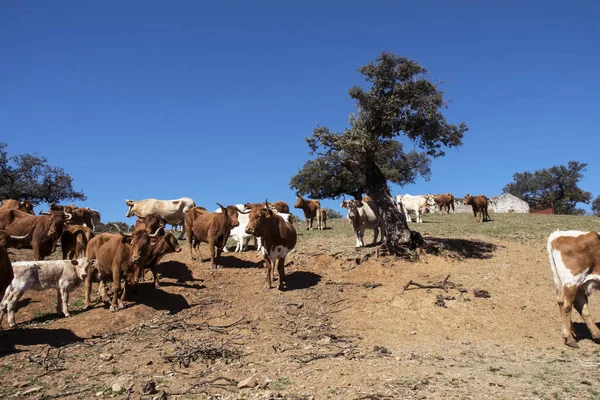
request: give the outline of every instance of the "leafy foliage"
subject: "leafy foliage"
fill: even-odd
[[[349,118],[349,127],[342,132],[335,132],[326,127],[316,127],[312,136],[306,139],[311,155],[316,155],[315,159],[307,162],[304,166],[290,181],[291,188],[315,198],[335,198],[345,193],[359,199],[364,192],[373,198],[386,222],[388,230],[388,248],[400,245],[420,240],[412,236],[405,219],[396,209],[390,196],[388,181],[402,185],[412,182],[419,176],[429,177],[431,158],[443,156],[446,148],[461,146],[463,135],[468,129],[464,122],[457,126],[447,122],[441,111],[448,107],[438,83],[431,82],[427,76],[427,70],[416,62],[389,52],[383,52],[379,57],[358,69],[367,82],[366,87],[354,86],[349,91],[349,96],[356,101],[357,111]],[[420,149],[406,152],[398,138],[403,138],[415,144]]]
[[[117,233],[118,231],[115,227],[114,225],[117,225],[121,231],[126,232],[131,231],[133,230],[133,226],[134,225],[130,226],[123,222],[119,221],[116,222],[100,223],[95,228],[96,233],[102,233],[106,232],[113,233]]]
[[[596,216],[600,216],[600,195],[593,200],[591,204],[591,208],[593,212]]]
[[[336,219],[343,218],[342,214],[337,211],[330,208],[324,208],[326,213],[326,216],[328,220],[332,219]]]
[[[548,208],[553,207],[556,214],[563,214],[582,215],[583,210],[576,208],[576,203],[591,203],[591,193],[582,190],[578,185],[583,176],[582,172],[586,171],[587,164],[574,161],[570,161],[567,166],[561,165],[532,172],[527,171],[513,174],[513,181],[504,187],[503,191],[514,195],[525,201],[534,209]]]
[[[47,158],[38,155],[24,154],[9,157],[6,150],[7,143],[0,143],[0,199],[9,199],[28,200],[35,205],[43,202],[50,203],[58,203],[63,200],[86,200],[85,194],[81,191],[74,191],[72,184],[72,179],[62,168],[49,166]]]

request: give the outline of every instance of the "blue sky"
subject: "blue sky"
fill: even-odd
[[[103,221],[125,220],[125,199],[193,197],[198,205],[214,208],[217,201],[226,204],[272,200],[296,201],[288,181],[310,156],[304,140],[318,124],[342,131],[354,106],[346,93],[350,87],[363,82],[357,69],[386,50],[419,61],[442,86],[451,105],[445,114],[450,122],[466,122],[470,129],[464,137],[464,146],[433,162],[431,181],[393,189],[393,194],[451,192],[459,198],[468,193],[500,194],[515,172],[531,171],[575,160],[589,164],[581,187],[596,196],[600,194],[598,107],[600,52],[600,5],[596,2],[522,1],[486,2],[320,1],[288,2],[278,1],[168,2],[146,1],[67,1],[27,2],[3,2],[0,8],[0,141],[7,142],[9,155],[38,152],[73,176],[75,188],[84,190],[89,200],[80,204],[101,210]],[[339,209],[339,201],[322,201],[323,206]]]

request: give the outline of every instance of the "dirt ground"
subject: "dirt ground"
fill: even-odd
[[[25,293],[16,316],[18,327],[0,332],[0,397],[19,398],[270,399],[483,399],[549,398],[560,399],[600,399],[600,346],[589,339],[589,334],[578,316],[574,319],[581,349],[566,348],[561,338],[559,315],[544,242],[524,243],[481,234],[444,237],[425,236],[447,247],[442,256],[422,255],[417,263],[376,255],[373,247],[355,251],[353,234],[345,220],[330,221],[331,230],[306,232],[303,225],[297,224],[300,242],[287,261],[288,291],[263,290],[262,257],[253,251],[222,256],[223,269],[211,270],[207,261],[190,261],[185,246],[182,252],[166,256],[160,266],[162,287],[156,290],[150,281],[138,285],[129,307],[113,314],[99,302],[91,311],[82,312],[82,288],[71,294],[70,304],[74,314],[68,320],[55,314],[56,295],[51,291]],[[423,284],[440,282],[449,274],[449,290],[404,288],[410,280]],[[14,251],[13,259],[31,259],[30,251]],[[474,289],[487,290],[491,297],[474,297]],[[600,309],[597,298],[591,298],[592,311]],[[207,247],[201,246],[203,257],[208,257]]]

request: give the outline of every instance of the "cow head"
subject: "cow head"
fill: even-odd
[[[353,220],[359,217],[359,209],[363,207],[363,205],[362,201],[356,200],[349,200],[347,202],[348,218]]]
[[[19,207],[20,211],[22,211],[31,214],[31,215],[35,215],[34,208],[33,204],[27,200],[25,200],[19,202]]]
[[[75,210],[79,207],[72,205],[65,206],[61,205],[57,205],[56,203],[52,203],[50,206],[50,211],[57,211],[71,214]]]
[[[159,227],[165,227],[167,222],[163,217],[156,214],[150,214],[145,217],[138,217],[138,218],[134,227],[134,231],[139,229],[145,230],[149,233],[155,232]]]
[[[134,200],[126,200],[126,202],[125,202],[128,207],[128,210],[126,214],[126,217],[130,217],[135,214],[134,213],[133,209],[135,205],[136,201]]]
[[[264,226],[266,221],[273,217],[273,211],[267,200],[264,204],[262,207],[253,206],[249,216],[249,221],[246,229],[246,233],[260,237],[264,235]]]
[[[306,206],[306,202],[301,196],[297,196],[297,200],[295,204],[294,203],[294,208],[298,208],[296,209],[302,208]]]
[[[65,223],[71,219],[72,215],[68,213],[65,213],[61,211],[53,211],[49,213],[48,212],[47,217],[48,217],[45,228],[48,236],[52,236],[56,235],[57,237],[61,236],[64,229]]]
[[[140,264],[145,261],[149,253],[150,247],[151,236],[144,230],[135,231],[131,234],[120,232],[122,238],[122,242],[131,246],[131,257],[130,261],[134,264]]]
[[[348,201],[345,200],[345,194],[343,197],[342,203],[341,201],[340,207],[345,208],[347,208]]]
[[[77,274],[81,280],[85,280],[86,277],[89,272],[89,269],[95,265],[96,261],[95,259],[91,260],[85,257],[82,257],[82,258],[71,260],[71,264],[76,268]]]
[[[154,247],[154,252],[158,251],[160,254],[164,254],[176,252],[180,252],[182,250],[175,236],[170,231],[165,235],[160,237],[160,239],[152,239]]]
[[[472,204],[473,200],[472,196],[469,194],[467,194],[464,198],[464,205],[468,205]]]
[[[239,226],[238,215],[239,210],[238,210],[236,206],[229,206],[225,207],[220,204],[221,203],[216,203],[220,208],[222,213],[224,214],[227,226],[231,229],[235,227]]]
[[[426,204],[428,207],[432,207],[435,206],[435,200],[434,195],[424,195],[424,196],[426,200]]]

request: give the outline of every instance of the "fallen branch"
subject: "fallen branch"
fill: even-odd
[[[447,275],[444,280],[434,284],[422,284],[411,280],[404,286],[403,291],[404,293],[411,286],[415,286],[419,289],[442,289],[447,292],[448,288],[453,288],[457,286],[456,284],[448,280],[451,275]]]

